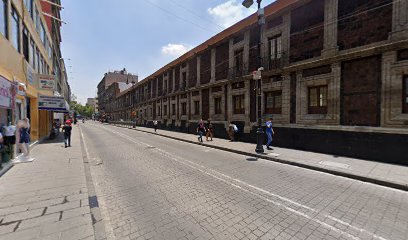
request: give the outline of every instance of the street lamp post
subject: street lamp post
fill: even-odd
[[[258,98],[257,96],[258,115],[258,119],[257,140],[256,153],[264,153],[263,143],[264,141],[264,132],[262,128],[262,111],[261,107],[262,107],[261,103],[262,97],[262,79],[260,76],[257,80],[257,90]],[[264,14],[264,10],[265,9],[261,8],[261,4],[262,0],[257,0],[258,10],[258,23],[260,30],[260,37],[258,43],[258,47],[259,61],[260,67],[257,71],[261,71],[263,70],[262,63],[262,55],[261,48],[263,37],[263,29],[265,21]],[[254,2],[253,0],[244,0],[242,3],[243,7],[250,8]]]

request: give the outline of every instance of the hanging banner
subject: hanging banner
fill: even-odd
[[[39,89],[44,90],[54,90],[55,88],[55,76],[53,75],[44,75],[40,74],[38,75],[39,83]]]
[[[1,76],[0,77],[0,107],[6,108],[10,108],[13,106],[14,106],[16,91],[16,86],[12,82]]]
[[[40,95],[38,99],[38,108],[39,110],[43,110],[59,112],[68,112],[69,108],[67,105],[67,103],[63,97],[52,96],[48,96]]]

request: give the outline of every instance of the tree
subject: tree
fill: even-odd
[[[75,113],[85,117],[89,117],[90,119],[94,113],[94,108],[93,110],[92,106],[84,106],[76,101],[77,99],[77,98],[73,93],[71,96],[70,109],[73,111],[75,111]]]

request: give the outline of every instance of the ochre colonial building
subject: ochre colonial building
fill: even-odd
[[[28,117],[31,123],[31,137],[33,141],[48,135],[51,128],[54,116],[53,111],[40,110],[41,101],[39,96],[52,97],[64,97],[67,102],[70,96],[70,88],[68,84],[64,61],[62,57],[60,48],[61,38],[60,29],[61,25],[60,19],[60,0],[41,1],[37,0],[0,0],[0,127],[9,123],[14,124],[20,119]]]
[[[262,76],[262,105],[263,119],[273,115],[276,135],[274,139],[275,145],[328,153],[408,164],[408,30],[408,0],[278,0],[265,8],[266,22],[261,35],[255,14],[243,20],[213,37],[139,82],[130,89],[117,95],[114,101],[115,113],[105,112],[114,119],[125,118],[129,120],[136,118],[139,124],[148,125],[155,119],[168,129],[194,133],[198,119],[211,119],[216,126],[216,136],[225,137],[229,122],[235,122],[241,131],[241,140],[254,141],[257,122],[256,85],[251,73],[262,65],[264,69]],[[262,34],[261,57],[258,53],[257,44]]]

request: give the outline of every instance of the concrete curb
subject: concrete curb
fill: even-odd
[[[334,175],[348,178],[361,181],[383,186],[387,187],[401,190],[408,191],[408,185],[401,184],[397,183],[374,178],[367,177],[359,175],[344,172],[305,164],[277,158],[278,157],[273,157],[265,155],[253,153],[217,146],[207,144],[166,135],[142,130],[135,128],[131,128],[109,124],[118,127],[130,129],[163,137],[193,144],[200,145],[207,147],[243,155],[258,158],[272,161],[285,164],[299,167],[316,171],[327,173]]]
[[[0,171],[0,177],[2,176],[11,169],[14,165],[12,162],[13,161],[8,161],[10,162],[2,163],[2,167],[3,167]]]

